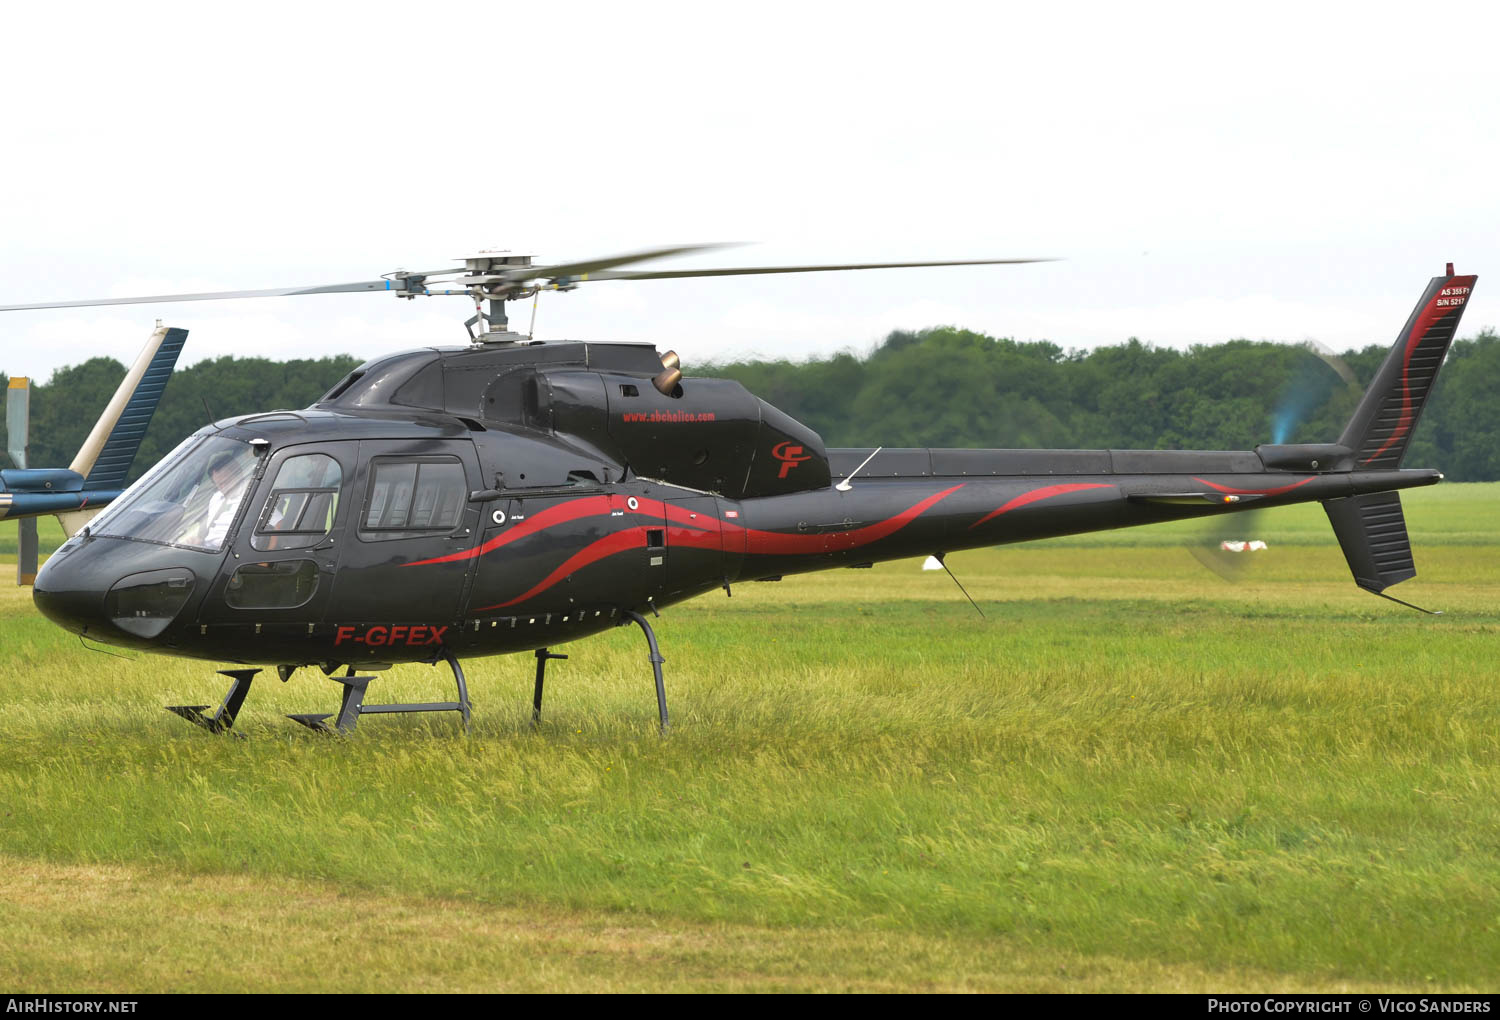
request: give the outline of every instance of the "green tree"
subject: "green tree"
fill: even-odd
[[[1004,448],[1250,449],[1263,442],[1332,442],[1339,437],[1367,385],[1390,352],[1384,345],[1344,353],[1340,359],[1355,381],[1346,383],[1324,358],[1302,347],[1242,340],[1175,350],[1133,339],[1117,345],[1066,351],[1051,341],[1020,342],[949,326],[892,333],[864,356],[849,351],[805,361],[746,361],[704,366],[701,374],[737,379],[758,396],[818,431],[830,446],[931,446]],[[357,358],[343,357],[287,361],[227,357],[201,362],[175,373],[134,465],[137,475],[206,421],[260,411],[306,407],[357,365]],[[1488,331],[1456,342],[1412,440],[1407,463],[1440,469],[1456,480],[1500,480],[1500,336]],[[32,464],[67,465],[126,370],[113,359],[99,358],[58,370],[32,397]]]

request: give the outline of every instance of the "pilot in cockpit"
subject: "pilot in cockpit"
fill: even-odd
[[[199,520],[201,541],[196,544],[209,548],[218,548],[222,543],[233,521],[251,473],[243,460],[230,451],[221,451],[209,462],[208,473],[214,487],[203,515]],[[195,501],[191,496],[189,502],[190,508]],[[201,490],[206,491],[207,487],[202,485]]]
[[[220,551],[255,475],[257,455],[249,444],[218,436],[203,438],[194,436],[185,441],[97,518],[92,526],[95,534],[160,543],[211,552]]]

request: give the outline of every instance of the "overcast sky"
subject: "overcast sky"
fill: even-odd
[[[1061,255],[1055,264],[670,282],[603,282],[540,299],[538,338],[649,340],[681,352],[685,367],[739,355],[796,356],[870,347],[890,330],[944,324],[1078,348],[1138,337],[1165,346],[1255,337],[1345,347],[1391,341],[1427,281],[1448,261],[1481,277],[1461,333],[1499,324],[1500,202],[1494,5],[1149,4],[624,3],[404,5],[375,3],[8,5],[0,40],[0,84],[7,99],[0,153],[0,303],[344,282],[439,265],[479,248],[505,247],[557,261],[680,242],[751,241],[755,246],[675,261],[675,266]],[[416,344],[461,342],[470,305],[455,297],[404,302],[373,294],[0,314],[0,370],[39,377],[98,353],[129,360],[157,318],[191,329],[184,362],[220,355],[374,355]],[[526,329],[530,306],[511,305],[512,325]]]

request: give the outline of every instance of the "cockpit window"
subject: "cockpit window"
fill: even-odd
[[[164,462],[162,470],[153,469],[115,503],[93,526],[93,534],[152,542],[216,552],[223,548],[255,472],[257,458],[249,444],[217,436],[204,439],[197,446],[183,446]]]
[[[338,462],[326,454],[304,454],[288,458],[277,472],[272,492],[261,511],[251,542],[252,547],[259,550],[308,548],[318,544],[332,528],[337,510],[342,473]]]

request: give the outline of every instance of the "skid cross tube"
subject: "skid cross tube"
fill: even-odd
[[[661,655],[655,635],[647,619],[636,611],[625,611],[624,616],[638,624],[642,628],[648,643],[655,683],[659,715],[659,728],[663,734],[667,731],[669,722],[665,696],[662,665],[666,661]]]
[[[340,707],[335,724],[330,727],[326,721],[331,713],[290,714],[288,718],[318,732],[329,734],[345,734],[351,732],[357,724],[366,687],[374,676],[355,676],[351,665],[345,676],[331,678],[344,686]]]
[[[469,730],[471,707],[464,674],[458,661],[451,652],[445,650],[444,658],[453,673],[459,700],[442,702],[379,704],[365,705],[363,701],[367,687],[373,676],[355,676],[353,664],[349,666],[345,676],[331,678],[344,686],[340,709],[334,724],[330,726],[326,721],[332,715],[316,713],[289,715],[289,718],[318,732],[329,734],[347,734],[353,732],[361,715],[454,711],[461,713],[464,730]]]
[[[166,706],[168,710],[214,733],[222,733],[230,731],[254,679],[261,669],[218,670],[221,675],[230,677],[233,682],[214,717],[206,716],[203,711],[209,706]]]
[[[569,655],[550,652],[547,648],[535,649],[536,667],[532,724],[535,728],[539,723],[541,714],[546,663],[550,659],[567,660]]]

